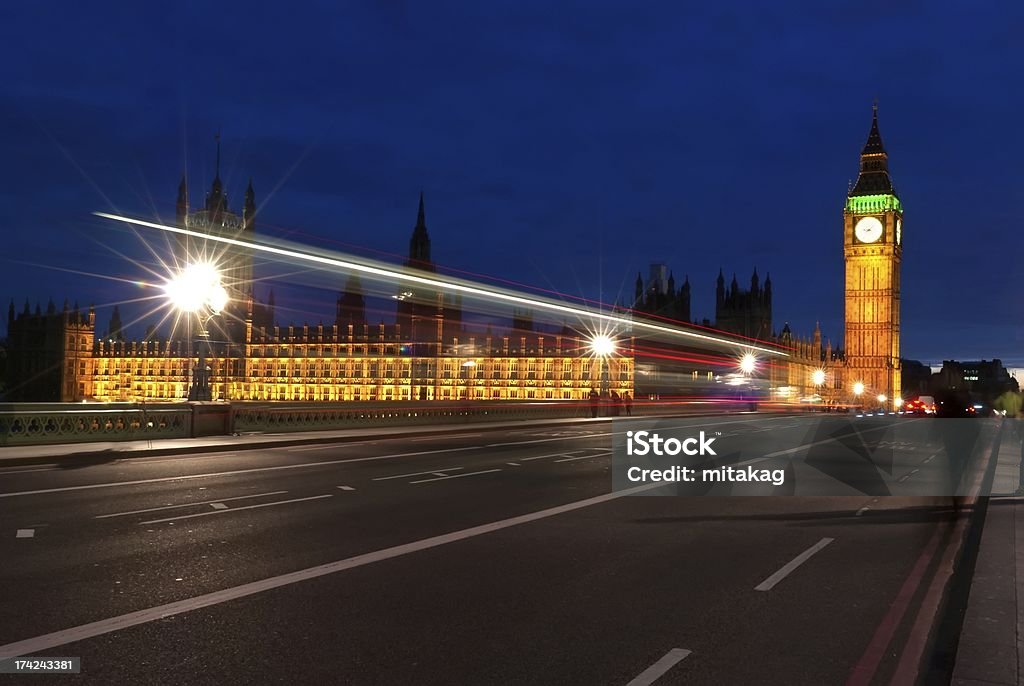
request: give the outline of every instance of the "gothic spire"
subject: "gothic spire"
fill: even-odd
[[[873,114],[872,123],[867,140],[861,155],[880,154],[885,154],[885,151],[878,127],[878,104],[876,99],[873,105],[872,110]]]
[[[421,190],[416,224],[410,241],[409,266],[415,266],[421,268],[432,268],[430,240],[425,221],[424,195]]]
[[[877,106],[877,101],[873,106],[872,122],[868,137],[860,157],[860,171],[853,189],[848,192],[849,197],[858,196],[889,194],[896,194],[888,169],[888,157],[879,132]]]
[[[219,175],[220,165],[220,133],[215,134],[216,148],[216,156],[215,177],[212,183],[211,189],[207,197],[206,206],[207,210],[217,215],[226,208],[226,199],[223,192],[223,185]]]

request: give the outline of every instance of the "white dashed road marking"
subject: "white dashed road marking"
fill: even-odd
[[[769,591],[776,585],[811,557],[836,539],[826,537],[803,552],[755,587],[756,591]]]

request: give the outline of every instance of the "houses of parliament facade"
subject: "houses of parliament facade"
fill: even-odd
[[[395,324],[370,323],[359,277],[351,274],[337,300],[333,325],[278,326],[272,292],[266,304],[253,298],[253,255],[241,248],[217,257],[229,292],[229,305],[213,322],[224,340],[205,343],[206,396],[192,399],[264,401],[583,400],[593,389],[647,395],[637,371],[645,360],[632,339],[622,340],[614,356],[595,358],[584,335],[566,328],[541,332],[520,312],[507,332],[467,333],[459,300],[438,293],[401,290],[395,295]],[[842,223],[845,270],[845,350],[833,349],[817,329],[807,337],[773,329],[772,281],[754,272],[746,289],[734,274],[728,286],[721,271],[715,285],[715,322],[696,323],[735,338],[738,351],[747,340],[774,345],[787,354],[766,367],[773,394],[786,401],[815,394],[840,402],[855,402],[854,387],[867,397],[900,397],[899,323],[899,278],[902,249],[902,206],[888,172],[888,157],[880,138],[876,109],[861,160],[857,183],[848,189]],[[12,301],[8,314],[7,401],[169,401],[190,398],[198,356],[188,337],[148,335],[144,340],[126,341],[116,307],[105,335],[97,336],[95,311],[69,305],[16,309]],[[201,207],[192,207],[185,178],[177,191],[176,224],[199,234],[251,239],[256,225],[255,193],[250,180],[240,214],[231,211],[221,179],[218,171]],[[647,283],[639,275],[629,315],[691,324],[689,277],[677,289],[674,277],[663,265],[654,265]],[[404,267],[429,273],[435,271],[422,194]],[[179,234],[175,250],[179,265],[213,253],[203,240]],[[723,374],[731,363],[722,361],[685,371],[695,378]]]
[[[197,336],[148,337],[144,340],[125,341],[119,309],[115,306],[106,335],[97,335],[95,310],[69,306],[16,310],[12,301],[8,314],[8,401],[81,401],[130,402],[192,400],[284,401],[583,400],[596,388],[621,394],[633,392],[633,360],[630,341],[620,341],[616,354],[600,359],[592,354],[589,340],[564,326],[560,331],[536,331],[529,320],[519,318],[508,331],[475,335],[464,332],[459,301],[439,293],[402,291],[397,294],[395,324],[371,323],[358,275],[350,276],[337,300],[334,323],[283,327],[276,324],[273,293],[265,304],[254,299],[252,254],[243,249],[225,252],[199,238],[178,234],[175,261],[180,265],[215,257],[229,295],[228,306],[205,326],[224,340],[196,340]],[[178,188],[176,226],[206,234],[249,240],[255,230],[255,193],[250,180],[241,214],[232,212],[218,171],[201,207],[191,208],[186,178]],[[405,268],[435,272],[422,195]],[[195,375],[205,371],[205,394],[194,397]]]

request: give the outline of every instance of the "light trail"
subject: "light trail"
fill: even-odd
[[[314,254],[293,249],[200,232],[102,212],[94,212],[95,216],[127,224],[151,228],[290,258],[302,260],[326,266],[350,270],[407,283],[454,291],[513,304],[520,305],[607,322],[612,324],[698,340],[718,345],[741,346],[746,350],[757,351],[775,356],[788,357],[788,353],[775,349],[745,343],[641,320],[632,320],[598,311],[535,298],[531,298],[494,288],[485,288],[468,281],[443,281],[425,276]]]

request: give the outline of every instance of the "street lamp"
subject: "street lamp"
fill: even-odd
[[[752,353],[748,352],[743,355],[740,359],[739,364],[740,371],[749,376],[755,372],[757,365],[757,358]]]
[[[865,385],[862,381],[858,381],[853,384],[852,389],[853,393],[855,397],[855,402],[857,406],[857,411],[862,411],[860,406],[861,402],[861,397],[864,393],[866,389]]]
[[[811,374],[811,380],[815,388],[815,392],[816,398],[812,398],[812,400],[822,401],[821,394],[821,387],[825,385],[826,381],[826,373],[824,369],[819,368],[814,370]],[[824,407],[824,411],[831,411],[830,401],[827,399],[823,401]]]
[[[591,337],[589,344],[591,352],[599,361],[599,373],[602,395],[607,394],[610,389],[610,383],[608,367],[605,359],[616,351],[616,343],[611,337],[605,334],[598,334]]]
[[[188,265],[164,284],[164,290],[171,305],[186,317],[187,348],[188,364],[191,365],[192,355],[192,317],[201,318],[201,335],[206,336],[205,327],[209,319],[223,311],[229,302],[229,294],[223,285],[220,273],[212,263],[202,262]],[[212,394],[209,385],[208,371],[203,360],[203,350],[200,349],[199,360],[191,375],[188,396],[188,400],[211,400]]]

